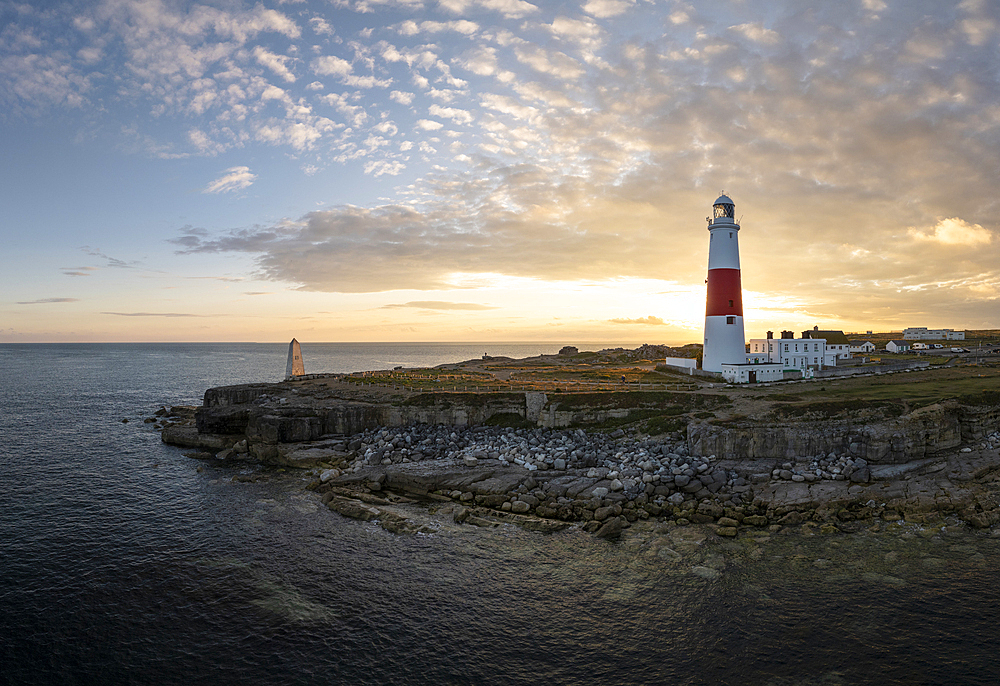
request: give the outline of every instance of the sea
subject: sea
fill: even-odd
[[[198,404],[206,387],[280,379],[284,372],[287,344],[0,344],[0,684],[707,684],[995,684],[1000,676],[1000,540],[994,531],[972,531],[952,521],[933,527],[906,524],[827,535],[795,529],[744,533],[736,540],[722,539],[701,527],[636,526],[616,541],[598,540],[576,528],[545,535],[506,525],[491,529],[454,524],[445,517],[435,534],[399,535],[329,512],[305,486],[312,477],[301,472],[215,465],[185,457],[181,449],[164,445],[147,418],[163,405]],[[524,356],[558,351],[556,344],[343,344],[302,344],[307,372],[338,372],[440,364],[491,355]],[[260,481],[233,481],[250,470]]]

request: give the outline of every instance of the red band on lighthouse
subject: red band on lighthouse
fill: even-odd
[[[712,269],[708,271],[706,316],[723,316],[730,315],[743,316],[740,269]]]

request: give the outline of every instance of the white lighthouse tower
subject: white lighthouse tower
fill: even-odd
[[[746,364],[747,358],[745,346],[738,238],[739,227],[734,218],[734,202],[723,193],[713,204],[713,216],[707,220],[710,237],[707,288],[707,297],[702,368],[707,371],[722,372],[722,364]]]

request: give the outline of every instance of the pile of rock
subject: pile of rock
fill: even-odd
[[[786,462],[773,469],[769,476],[773,479],[800,482],[814,482],[824,480],[844,481],[849,480],[855,483],[866,483],[871,480],[871,472],[866,460],[862,458],[852,458],[849,454],[839,455],[831,452],[828,456],[821,455],[811,458],[800,458],[794,461]]]
[[[706,498],[737,505],[752,499],[752,490],[746,479],[734,472],[712,466],[712,458],[690,457],[685,443],[679,439],[662,439],[630,435],[621,430],[609,434],[570,430],[477,427],[469,429],[428,425],[375,429],[355,437],[349,446],[358,457],[345,468],[347,473],[356,473],[374,465],[399,465],[421,461],[454,459],[471,468],[487,460],[496,460],[502,468],[518,466],[548,484],[560,473],[567,474],[570,482],[580,479],[587,484],[585,499],[649,503],[660,508]],[[517,489],[508,494],[506,507],[498,501],[497,507],[515,512],[532,510],[549,495],[545,490],[524,500]],[[557,505],[570,505],[564,492],[554,497]]]

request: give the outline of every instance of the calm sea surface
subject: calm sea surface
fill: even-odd
[[[253,344],[0,345],[0,683],[21,684],[641,684],[995,684],[1000,678],[1000,540],[952,526],[937,534],[917,528],[836,536],[774,535],[769,540],[700,538],[696,529],[634,532],[611,544],[573,530],[551,535],[443,524],[435,535],[395,536],[369,523],[347,520],[319,506],[302,475],[279,473],[257,483],[233,483],[234,469],[218,469],[184,457],[141,421],[163,404],[196,404],[207,386],[280,379],[287,345]],[[554,353],[558,345],[327,344],[302,346],[308,373],[436,364],[489,355]]]

